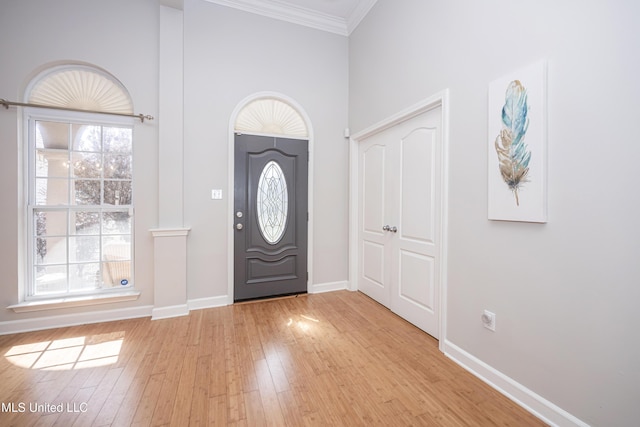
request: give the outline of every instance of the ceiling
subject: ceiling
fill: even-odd
[[[373,6],[377,0],[206,0],[210,2],[294,23],[346,36],[352,32]]]

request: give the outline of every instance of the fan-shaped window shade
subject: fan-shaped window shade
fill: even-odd
[[[103,73],[87,68],[67,68],[55,71],[46,75],[32,87],[28,99],[29,103],[68,108],[114,113],[131,114],[133,110],[132,102],[126,90],[116,81]]]
[[[255,100],[245,106],[240,112],[236,120],[235,127],[236,132],[282,135],[296,137],[307,137],[308,133],[306,125],[303,119],[297,111],[288,104],[277,99],[269,98]]]

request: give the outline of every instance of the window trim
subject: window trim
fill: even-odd
[[[35,233],[33,220],[34,216],[34,209],[42,208],[31,199],[31,194],[35,187],[36,134],[35,129],[35,121],[46,121],[105,126],[129,127],[132,132],[132,144],[131,157],[135,159],[135,118],[113,116],[86,112],[53,111],[40,108],[28,107],[23,109],[23,135],[21,135],[23,159],[21,172],[23,185],[21,196],[22,217],[24,222],[22,251],[24,255],[23,268],[24,283],[20,290],[20,303],[8,307],[17,312],[32,311],[116,302],[137,299],[140,295],[135,286],[135,181],[135,170],[132,169],[131,187],[132,195],[131,203],[128,207],[132,217],[130,234],[131,248],[131,277],[129,286],[125,287],[103,288],[80,291],[40,295],[35,295],[34,258],[34,249]],[[74,210],[74,205],[64,205],[60,209],[70,212]],[[108,211],[110,206],[101,202],[98,209]],[[65,265],[69,265],[68,258]]]

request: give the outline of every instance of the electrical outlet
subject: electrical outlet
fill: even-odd
[[[495,313],[493,313],[485,309],[481,317],[482,322],[484,327],[490,330],[495,332],[496,322],[496,317]]]

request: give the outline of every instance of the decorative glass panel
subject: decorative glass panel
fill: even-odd
[[[282,237],[285,231],[286,227],[288,212],[288,197],[286,180],[283,172],[279,165],[274,161],[270,161],[265,166],[259,178],[257,193],[257,213],[259,229],[265,240],[270,244],[276,244]]]

